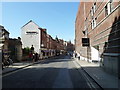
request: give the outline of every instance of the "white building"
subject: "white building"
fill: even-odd
[[[40,54],[41,50],[40,52],[41,46],[40,48],[41,44],[41,32],[39,28],[40,28],[36,23],[31,20],[29,22],[22,27],[21,28],[21,40],[23,45],[22,48],[26,48],[27,47],[31,48],[32,44],[34,48],[34,51]]]

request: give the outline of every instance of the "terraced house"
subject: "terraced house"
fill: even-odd
[[[43,28],[42,28],[36,24],[36,23],[31,20],[22,27],[21,28],[21,34],[22,48],[31,48],[32,44],[34,48],[34,52],[39,54],[40,59],[46,58],[62,54],[65,52],[65,47],[64,49],[65,45],[64,43],[65,41],[61,39],[58,39],[56,36],[56,39],[54,39],[50,36],[52,35],[47,34],[47,29]]]
[[[100,61],[100,66],[103,67],[104,70],[120,77],[120,0],[115,0],[117,1],[111,0],[101,0],[99,3],[98,0],[92,0],[95,2],[80,2],[79,8],[78,11],[76,18],[75,25],[75,50],[78,54],[79,53],[82,58],[82,59],[90,61]],[[86,42],[85,40],[86,38]]]

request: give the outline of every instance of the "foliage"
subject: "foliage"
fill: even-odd
[[[23,55],[28,55],[30,51],[30,49],[31,48],[27,47],[23,49]]]

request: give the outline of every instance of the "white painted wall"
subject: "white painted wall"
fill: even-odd
[[[40,47],[40,39],[41,41],[40,36],[41,38],[40,34],[41,36],[40,31],[38,28],[40,27],[33,22],[29,22],[27,25],[21,28],[22,29],[21,32],[21,39],[23,46],[22,45],[23,48],[27,47],[31,47],[33,44],[35,52],[39,53]],[[32,32],[33,31],[38,33],[36,34],[28,34],[25,32]]]
[[[91,47],[91,60],[94,60],[99,61],[99,51],[93,47]]]

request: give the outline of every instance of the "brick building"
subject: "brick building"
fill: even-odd
[[[9,34],[11,34],[4,28],[5,27],[0,25],[0,48],[2,51],[2,55],[3,55],[5,59],[7,59],[9,55],[9,51],[8,47],[9,43],[8,45],[9,38]]]
[[[78,11],[76,18],[75,25],[75,51],[81,55],[82,59],[83,59],[91,61],[97,60],[95,61],[100,61],[100,66],[104,68],[107,72],[113,73],[114,75],[118,75],[119,72],[117,71],[120,71],[118,67],[120,66],[120,65],[117,65],[120,63],[119,59],[120,59],[120,22],[120,1],[118,2],[113,2],[113,0],[102,0],[101,2],[97,2],[97,0],[94,1],[96,2],[80,2],[79,8]],[[83,47],[83,38],[88,38],[89,42],[89,46],[85,47],[84,45]]]
[[[71,52],[75,51],[74,50],[74,44],[70,43],[72,42],[71,41],[67,42],[66,49],[66,51]]]
[[[8,45],[9,43],[8,47],[10,52],[10,57],[13,61],[14,62],[21,61],[22,59],[22,45],[21,38],[19,36],[18,39],[13,38],[15,39],[9,38],[9,39]]]
[[[42,28],[37,25],[36,23],[31,20],[29,22],[24,25],[21,29],[22,33],[21,31],[21,37],[23,45],[22,47],[24,48],[28,47],[30,48],[33,44],[35,54],[37,52],[42,60],[42,58],[46,58],[57,55],[58,54],[59,56],[61,50],[63,53],[64,47],[63,42],[64,42],[63,40],[56,38],[58,39],[54,39],[48,34],[47,33],[47,29]]]
[[[49,51],[49,56],[55,56],[56,44],[57,44],[55,40],[49,35],[48,34],[48,38],[47,41],[48,39],[47,46],[47,47]]]
[[[56,40],[52,38],[51,45],[52,51],[54,56],[55,55],[56,55],[57,44]]]
[[[41,32],[41,58],[46,58],[47,57],[49,52],[47,46],[47,30],[42,28],[39,28]]]
[[[9,55],[11,59],[12,59],[15,63],[17,59],[18,61],[22,60],[22,43],[20,38],[16,39],[9,38],[9,34],[11,34],[2,26],[0,26],[0,33],[1,31],[0,35],[1,33],[0,38],[0,49],[2,49],[2,56],[3,54],[2,58],[2,60],[4,56],[4,59],[8,59]]]

